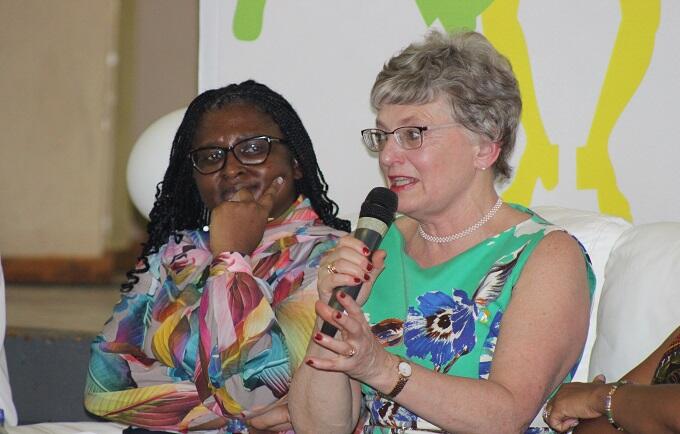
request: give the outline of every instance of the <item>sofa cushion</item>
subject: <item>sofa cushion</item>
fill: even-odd
[[[598,328],[596,319],[604,277],[605,266],[612,248],[620,235],[630,228],[631,224],[621,218],[604,215],[590,211],[572,209],[554,206],[535,206],[532,210],[554,224],[564,228],[577,239],[585,248],[592,262],[592,267],[596,277],[596,286],[592,301],[590,321],[588,335],[580,364],[573,378],[574,381],[586,381],[589,369],[588,364]]]
[[[609,380],[618,379],[643,360],[680,324],[680,288],[677,278],[680,273],[680,222],[668,222],[638,225],[625,232],[614,246],[605,270],[605,279],[597,318],[598,332],[590,360],[589,378],[603,372]]]

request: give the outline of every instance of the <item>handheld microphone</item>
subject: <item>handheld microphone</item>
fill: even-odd
[[[394,220],[398,202],[397,195],[392,191],[384,187],[375,187],[370,191],[362,205],[359,218],[355,232],[354,237],[362,241],[370,251],[369,256],[369,260],[371,258],[373,251],[377,249],[381,242],[383,237]],[[335,288],[328,306],[340,311],[344,310],[336,298],[338,291],[342,291],[354,299],[358,296],[362,283],[354,286],[343,286]],[[328,322],[324,322],[321,329],[321,332],[332,337],[337,333],[337,328]]]

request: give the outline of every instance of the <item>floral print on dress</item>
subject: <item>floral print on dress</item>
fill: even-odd
[[[453,290],[451,296],[439,291],[425,293],[417,298],[419,304],[417,308],[409,307],[406,321],[404,325],[404,341],[407,356],[428,359],[435,365],[435,371],[446,373],[459,358],[470,351],[474,347],[476,340],[474,323],[475,317],[475,306],[463,290]]]
[[[400,405],[392,401],[376,396],[371,405],[371,415],[381,424],[385,426],[395,427],[404,429],[407,428],[414,429],[418,427],[417,422],[418,418],[416,415]]]
[[[472,298],[462,289],[453,289],[451,296],[441,291],[431,291],[417,297],[418,307],[409,307],[404,329],[404,340],[407,357],[429,358],[434,365],[435,371],[447,373],[458,359],[472,350],[476,343],[475,321],[481,318],[482,322],[488,322],[488,312],[486,307],[498,297],[524,248],[523,246],[493,265],[477,287]]]

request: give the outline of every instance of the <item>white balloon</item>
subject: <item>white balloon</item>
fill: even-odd
[[[133,147],[127,163],[127,186],[131,200],[141,214],[148,218],[154,203],[157,184],[162,181],[169,162],[169,157],[173,139],[185,113],[186,107],[167,114],[153,122],[140,136]]]

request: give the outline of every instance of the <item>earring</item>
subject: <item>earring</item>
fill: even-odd
[[[203,232],[209,232],[210,214],[210,212],[207,207],[204,207],[202,214],[203,227],[202,228]]]

